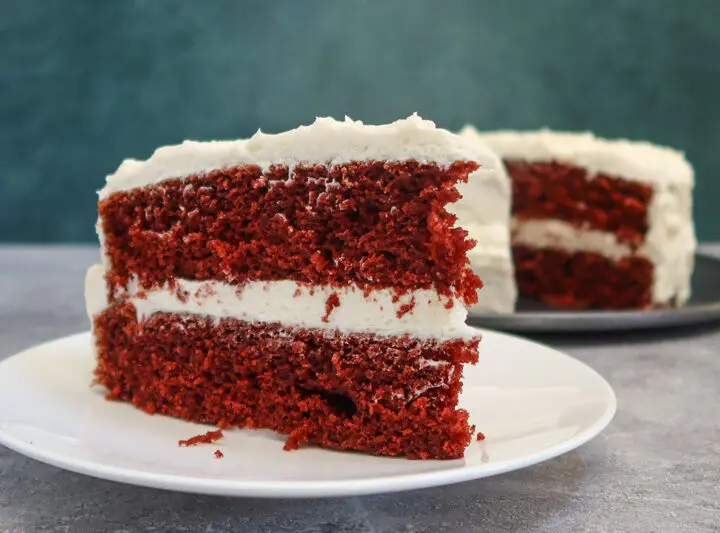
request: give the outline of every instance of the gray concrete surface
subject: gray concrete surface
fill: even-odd
[[[584,447],[546,463],[498,477],[445,487],[396,494],[325,500],[259,500],[198,496],[134,487],[73,474],[37,462],[0,447],[0,531],[118,531],[397,532],[498,532],[502,531],[593,532],[720,532],[720,325],[708,328],[626,334],[547,337],[541,339],[590,364],[609,380],[617,393],[620,410],[607,430]],[[42,341],[88,328],[81,294],[84,269],[97,258],[97,250],[86,247],[0,248],[0,359]],[[720,245],[712,248],[720,256]]]

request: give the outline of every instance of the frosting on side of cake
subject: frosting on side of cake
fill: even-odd
[[[503,159],[531,162],[545,162],[553,160],[587,169],[590,177],[599,173],[620,177],[627,180],[660,185],[680,184],[692,185],[694,178],[693,170],[683,153],[674,149],[645,142],[624,140],[612,140],[597,137],[589,132],[557,132],[546,129],[535,131],[515,131],[505,130],[489,132],[479,132],[469,125],[462,130],[463,134],[474,132],[486,145]]]
[[[248,140],[198,142],[185,140],[182,144],[158,148],[146,161],[130,159],[124,161],[114,174],[109,175],[105,186],[99,193],[101,199],[115,192],[151,185],[166,180],[200,174],[213,170],[235,166],[256,165],[264,169],[277,165],[292,167],[302,163],[331,165],[353,161],[396,161],[413,160],[446,166],[456,161],[476,161],[484,168],[491,168],[498,161],[489,149],[476,143],[472,143],[415,115],[384,125],[367,125],[346,117],[342,122],[328,117],[318,118],[313,124],[277,134],[266,134],[259,131]]]
[[[476,247],[468,251],[468,257],[474,270],[484,282],[478,296],[478,303],[473,306],[473,311],[477,313],[510,313],[514,311],[517,294],[511,250],[509,225],[511,204],[511,189],[509,179],[502,162],[494,155],[495,161],[487,167],[482,167],[470,175],[467,182],[458,184],[458,190],[462,196],[460,200],[448,206],[448,210],[458,217],[458,225],[467,231],[472,239],[477,241]],[[468,142],[479,146],[483,146],[477,134],[468,130],[462,135]]]
[[[655,187],[648,211],[649,229],[643,245],[644,255],[654,263],[654,277],[652,290],[653,302],[661,304],[674,300],[678,305],[682,305],[689,299],[691,292],[691,279],[694,266],[694,256],[697,244],[692,214],[692,185],[662,183]]]
[[[375,290],[366,295],[362,290],[353,287],[307,286],[288,280],[268,282],[262,281],[248,282],[241,286],[215,281],[197,281],[177,279],[174,288],[164,287],[147,291],[140,288],[135,280],[127,285],[121,295],[133,303],[141,321],[157,312],[194,314],[218,318],[232,318],[249,322],[273,323],[279,322],[289,326],[319,329],[330,329],[390,336],[403,335],[444,340],[477,338],[477,332],[464,324],[468,312],[460,300],[454,300],[451,308],[446,307],[448,300],[440,297],[433,290],[418,290],[402,295],[395,301],[393,290]],[[91,319],[108,307],[104,267],[98,264],[91,267],[86,274],[85,288],[87,312]],[[337,296],[337,306],[328,307],[328,302],[333,295]],[[403,314],[404,305],[410,309]]]
[[[517,287],[515,282],[513,261],[510,244],[508,240],[508,226],[491,225],[487,226],[469,224],[463,226],[478,243],[468,254],[473,269],[483,281],[483,286],[478,295],[478,302],[471,307],[474,313],[500,313],[505,314],[513,312],[517,298]]]

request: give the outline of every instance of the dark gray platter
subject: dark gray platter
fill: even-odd
[[[516,313],[504,315],[483,315],[471,313],[467,323],[472,325],[507,331],[524,332],[558,332],[613,331],[664,328],[700,324],[720,320],[720,260],[706,255],[695,254],[695,268],[692,279],[692,297],[685,307],[679,308],[636,311],[566,311],[553,309],[545,304],[519,297]]]

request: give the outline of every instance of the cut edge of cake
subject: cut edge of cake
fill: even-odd
[[[626,189],[634,188],[646,193],[647,205],[637,207],[646,210],[644,228],[634,236],[590,227],[587,223],[566,220],[563,216],[518,216],[517,207],[513,206],[511,229],[519,280],[522,286],[524,266],[541,262],[561,269],[568,263],[561,253],[578,256],[587,269],[600,269],[599,258],[606,258],[606,271],[621,263],[626,275],[650,279],[649,294],[636,298],[632,307],[683,306],[690,297],[690,284],[697,244],[692,216],[693,169],[682,152],[666,147],[638,141],[602,139],[588,132],[572,133],[547,130],[481,132],[467,125],[460,134],[485,144],[500,157],[507,166],[511,179],[516,170],[513,166],[555,164],[580,169],[588,183],[601,176],[606,190],[620,183],[628,183]],[[532,273],[533,283],[537,282],[540,273]],[[516,172],[532,173],[531,168],[521,169]],[[536,255],[535,250],[546,251],[545,255]],[[560,308],[569,302],[556,301]]]

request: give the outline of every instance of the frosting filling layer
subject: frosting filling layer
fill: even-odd
[[[319,329],[327,329],[392,336],[402,335],[443,340],[476,338],[478,333],[464,323],[468,312],[460,300],[439,296],[434,290],[415,290],[399,296],[390,289],[364,291],[355,287],[308,286],[288,280],[248,282],[240,286],[216,281],[197,281],[177,279],[172,286],[168,285],[146,291],[134,280],[114,295],[118,301],[131,301],[141,321],[157,313],[188,313],[216,318],[233,318],[253,323],[281,323],[288,326]],[[85,287],[87,311],[91,318],[108,307],[105,271],[101,265],[95,265],[88,270]]]
[[[617,260],[633,255],[644,256],[645,252],[644,247],[634,248],[630,245],[620,241],[615,233],[578,227],[565,221],[553,219],[544,219],[524,220],[513,217],[511,224],[513,244],[539,248],[558,248],[568,252],[590,252],[600,254],[610,259]]]

